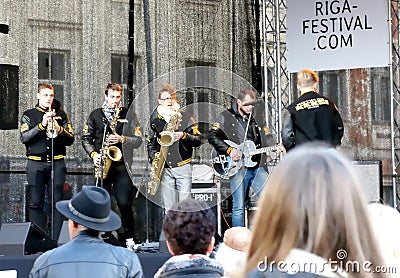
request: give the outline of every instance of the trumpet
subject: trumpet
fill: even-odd
[[[51,111],[51,106],[48,108],[50,109],[48,110],[52,112],[53,116],[51,118],[51,123],[48,123],[47,126],[46,133],[47,137],[52,138],[56,138],[58,136],[58,132],[55,130],[54,125],[55,117],[55,112],[53,111]]]

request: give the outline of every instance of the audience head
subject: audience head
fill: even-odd
[[[395,209],[386,205],[378,203],[370,203],[368,207],[371,218],[372,225],[375,232],[376,238],[385,260],[388,266],[400,266],[400,213]]]
[[[249,244],[251,236],[251,231],[244,227],[240,227],[238,226],[230,228],[225,231],[224,236],[223,243],[218,246],[218,249],[215,254],[215,258],[218,262],[222,264],[226,277],[231,277],[240,272],[245,264],[246,256],[245,252]]]
[[[325,146],[319,146],[315,144],[301,146],[288,153],[273,170],[267,182],[261,197],[255,218],[252,239],[249,246],[246,273],[258,266],[258,262],[266,257],[270,260],[283,261],[292,248],[298,248],[317,255],[328,260],[330,259],[338,261],[338,250],[344,250],[348,256],[342,262],[353,261],[364,262],[368,261],[375,265],[382,265],[382,258],[374,238],[367,208],[367,201],[352,164],[343,156],[333,149]],[[359,273],[354,276],[371,277],[363,273]]]
[[[103,188],[94,186],[83,186],[81,191],[74,195],[72,199],[57,202],[56,207],[59,212],[69,219],[69,230],[71,239],[81,230],[87,229],[104,232],[116,230],[121,226],[121,221],[118,215],[111,210],[110,194]]]
[[[191,199],[187,199],[175,204],[167,213],[163,222],[163,229],[169,250],[172,255],[193,254],[200,254],[209,255],[212,251],[215,241],[214,236],[216,229],[216,222],[215,217],[210,208],[208,208],[206,203]]]
[[[236,227],[233,227],[226,230],[224,234],[224,238],[223,240],[224,244],[231,248],[232,248],[239,251],[245,251],[249,244],[251,237],[251,232],[248,228],[244,227],[238,227],[240,226]]]

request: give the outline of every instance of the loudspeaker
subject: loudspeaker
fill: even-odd
[[[369,203],[376,202],[382,202],[383,200],[382,165],[382,161],[376,160],[378,161],[352,161],[358,173],[361,184],[364,189],[368,199]]]
[[[63,221],[63,223],[59,236],[57,243],[57,246],[60,246],[70,241],[69,231],[68,226],[68,221]]]
[[[197,200],[205,202],[211,209],[216,219],[216,230],[217,234],[221,235],[221,213],[220,215],[221,207],[220,185],[220,181],[215,182],[212,180],[203,181],[199,180],[193,180],[192,183],[191,194],[191,198]]]
[[[26,222],[22,223],[3,223],[1,227],[0,234],[0,255],[25,255],[34,254],[40,252],[44,252],[57,247],[56,242],[50,238],[50,236],[32,222]]]
[[[18,128],[18,112],[19,90],[19,67],[14,65],[0,64],[0,129],[6,130]]]

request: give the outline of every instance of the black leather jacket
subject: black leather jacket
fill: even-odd
[[[239,145],[244,142],[244,139],[246,127],[248,121],[241,116],[238,111],[237,103],[233,103],[231,108],[222,112],[218,117],[216,122],[212,124],[208,140],[211,145],[215,148],[218,153],[222,153],[226,155],[229,155],[232,148],[228,144],[223,141],[226,140],[230,140]],[[260,127],[254,118],[255,117],[251,117],[246,140],[250,140],[254,142],[257,148],[264,146],[272,146],[275,142],[268,130],[266,126]],[[254,155],[251,159],[259,164],[254,167],[265,166],[266,161],[265,155]]]
[[[283,144],[287,151],[301,144],[312,141],[319,141],[324,142],[334,147],[340,145],[344,132],[344,127],[342,119],[334,103],[328,98],[313,91],[302,94],[298,99],[288,106],[287,111],[285,111],[282,129],[281,133]]]
[[[46,127],[43,127],[41,123],[44,115],[47,111],[36,105],[35,107],[24,112],[21,118],[20,125],[20,139],[23,144],[25,144],[26,150],[26,154],[29,159],[41,161],[45,161],[51,159],[51,151],[52,141],[46,134]],[[53,154],[56,159],[62,159],[66,154],[66,146],[72,145],[74,141],[74,135],[71,123],[66,113],[59,109],[55,109],[56,116],[54,117],[61,128],[59,134],[54,138],[53,147],[54,145]]]
[[[82,145],[88,155],[92,158],[95,154],[100,152],[102,146],[105,126],[107,126],[107,134],[112,132],[109,126],[105,116],[102,108],[98,108],[91,112],[83,129],[82,134]],[[116,129],[117,134],[125,136],[125,140],[124,144],[128,144],[133,148],[137,148],[141,145],[142,141],[140,126],[135,112],[130,120],[125,123],[120,121],[117,122]],[[119,119],[125,120],[129,109],[124,107],[120,112]],[[125,135],[123,132],[124,124],[128,124],[130,127],[125,129]],[[114,145],[122,150],[122,143],[118,142],[120,143]]]
[[[196,123],[189,113],[181,111],[182,119],[180,126],[174,131],[183,131],[184,133],[183,137],[168,147],[168,154],[166,158],[166,162],[164,167],[169,168],[180,166],[190,163],[192,158],[193,148],[201,145],[200,133]],[[151,114],[150,123],[151,129],[147,139],[147,146],[149,162],[152,162],[156,153],[160,151],[161,146],[157,139],[157,135],[165,129],[167,123],[163,117],[156,110]]]

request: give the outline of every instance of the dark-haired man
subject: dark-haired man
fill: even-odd
[[[132,207],[133,203],[133,199],[136,189],[133,184],[125,165],[126,154],[122,154],[122,145],[124,144],[131,149],[140,147],[142,141],[140,127],[137,117],[134,113],[129,122],[126,118],[129,109],[122,106],[122,88],[119,84],[113,83],[109,83],[106,87],[104,95],[105,100],[101,108],[98,108],[92,111],[87,120],[82,132],[82,146],[93,161],[96,171],[96,176],[97,184],[105,188],[109,193],[113,192],[115,198],[121,215],[123,231],[119,235],[119,240],[121,244],[125,245],[126,238],[135,238],[134,231],[135,225]],[[120,153],[113,151],[114,155],[110,168],[103,167],[107,158],[106,152],[109,147],[116,147]],[[123,129],[125,124],[130,126],[126,129],[127,133],[123,136]],[[104,146],[105,150],[102,150]]]
[[[220,154],[229,157],[237,166],[237,172],[229,177],[233,203],[232,212],[232,226],[244,226],[244,207],[249,188],[250,186],[258,197],[268,177],[266,170],[264,168],[271,155],[263,155],[257,154],[251,157],[246,157],[250,163],[246,166],[243,159],[243,155],[249,151],[249,146],[255,149],[267,146],[273,146],[275,142],[266,126],[262,126],[257,123],[252,113],[256,99],[256,93],[250,89],[244,89],[239,92],[236,100],[229,109],[223,111],[212,125],[208,141],[215,149]],[[276,152],[284,151],[283,147],[278,145]],[[235,145],[227,143],[227,140],[235,144]]]
[[[222,266],[216,260],[209,257],[213,249],[215,241],[214,235],[216,230],[216,225],[215,216],[205,202],[190,199],[186,199],[176,204],[167,212],[163,222],[163,230],[169,252],[173,255],[157,272],[154,277],[158,278],[163,277],[222,277],[224,273]]]

